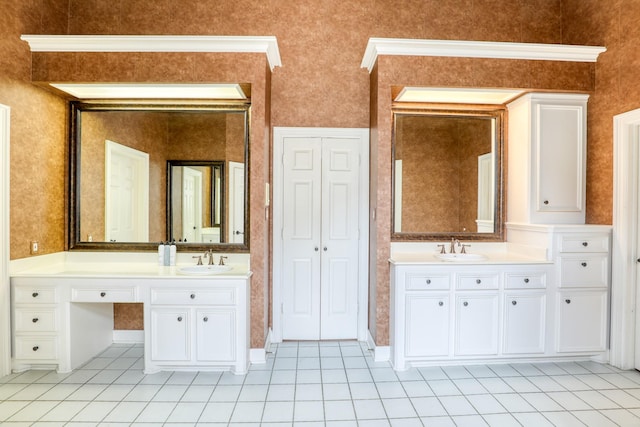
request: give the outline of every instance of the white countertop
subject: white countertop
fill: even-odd
[[[437,258],[437,253],[395,253],[388,261],[394,265],[435,265],[439,266],[470,265],[485,265],[508,264],[548,264],[553,263],[547,259],[530,257],[519,254],[513,253],[495,252],[497,253],[481,253],[486,259],[478,260],[452,261],[445,261]]]
[[[252,273],[249,267],[248,254],[239,254],[227,255],[232,261],[225,263],[233,269],[221,273],[205,275],[194,275],[184,274],[179,271],[181,267],[197,265],[192,258],[193,254],[179,254],[177,265],[173,266],[161,266],[157,264],[157,254],[137,253],[101,253],[89,252],[77,253],[64,252],[12,261],[10,265],[10,277],[48,277],[103,278],[124,278],[128,277],[143,278],[215,279],[234,279],[250,277]]]

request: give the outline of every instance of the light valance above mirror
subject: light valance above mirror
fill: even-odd
[[[246,251],[248,247],[247,219],[248,211],[246,168],[248,156],[249,102],[225,103],[172,103],[121,104],[113,103],[71,103],[69,245],[71,249],[120,250],[153,249],[160,242],[176,240],[179,250],[203,250]],[[183,179],[179,190],[170,183],[186,172],[191,175],[191,196],[184,196]],[[172,219],[192,216],[191,222],[181,222],[179,227]],[[186,223],[198,230],[186,233],[183,228]],[[180,172],[172,173],[172,166],[181,167]],[[192,204],[190,208],[185,206],[188,200]]]
[[[415,240],[445,240],[454,237],[467,240],[503,241],[503,109],[496,107],[484,108],[478,107],[474,109],[394,108],[393,163],[393,177],[392,241]]]

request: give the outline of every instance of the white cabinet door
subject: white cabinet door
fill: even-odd
[[[419,294],[411,294],[406,296],[406,337],[405,341],[407,357],[446,356],[449,351],[449,343],[450,329],[449,325],[450,301],[449,294],[424,292]]]
[[[495,355],[498,351],[498,335],[499,301],[497,293],[493,294],[461,294],[456,297],[456,320],[455,351],[456,355]]]
[[[557,351],[562,352],[606,351],[607,323],[607,290],[589,291],[559,292],[557,303],[557,318],[558,322]]]
[[[211,308],[196,310],[196,357],[198,361],[231,361],[235,360],[235,340],[237,334],[235,324],[235,311],[230,309],[217,309]]]
[[[536,126],[534,133],[536,137],[538,164],[536,170],[536,178],[535,182],[537,186],[536,209],[540,212],[581,212],[584,206],[585,152],[585,132],[586,102],[577,104],[536,101],[534,115],[537,119]]]
[[[539,292],[537,293],[513,293],[505,294],[504,301],[504,346],[503,353],[508,354],[544,353],[545,333],[546,303],[545,305],[546,297],[544,293]]]
[[[158,361],[188,361],[191,359],[190,320],[190,310],[186,308],[151,308],[151,359]]]

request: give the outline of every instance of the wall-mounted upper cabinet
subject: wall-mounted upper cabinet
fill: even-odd
[[[586,127],[588,94],[565,94],[531,93],[520,98],[508,105],[508,189],[507,202],[508,222],[543,224],[585,224],[586,164]]]

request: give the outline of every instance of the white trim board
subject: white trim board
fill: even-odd
[[[10,312],[10,283],[9,279],[10,239],[9,217],[10,213],[9,196],[10,189],[9,184],[10,176],[9,172],[10,164],[9,158],[10,152],[9,148],[10,142],[10,108],[0,104],[0,376],[8,375],[11,371]]]
[[[29,43],[32,52],[210,52],[233,53],[265,53],[271,69],[282,66],[276,36],[191,36],[167,35],[22,35],[20,39]]]
[[[371,73],[379,55],[424,56],[483,58],[563,61],[580,62],[596,62],[599,54],[606,51],[606,47],[571,45],[476,41],[447,40],[413,39],[383,38],[370,38],[367,45],[360,68],[367,68]]]
[[[640,256],[638,252],[638,200],[640,165],[640,108],[614,117],[614,190],[612,256],[611,315],[610,362],[613,366],[623,369],[635,369],[636,347],[636,337],[637,271],[638,265],[636,261]]]

